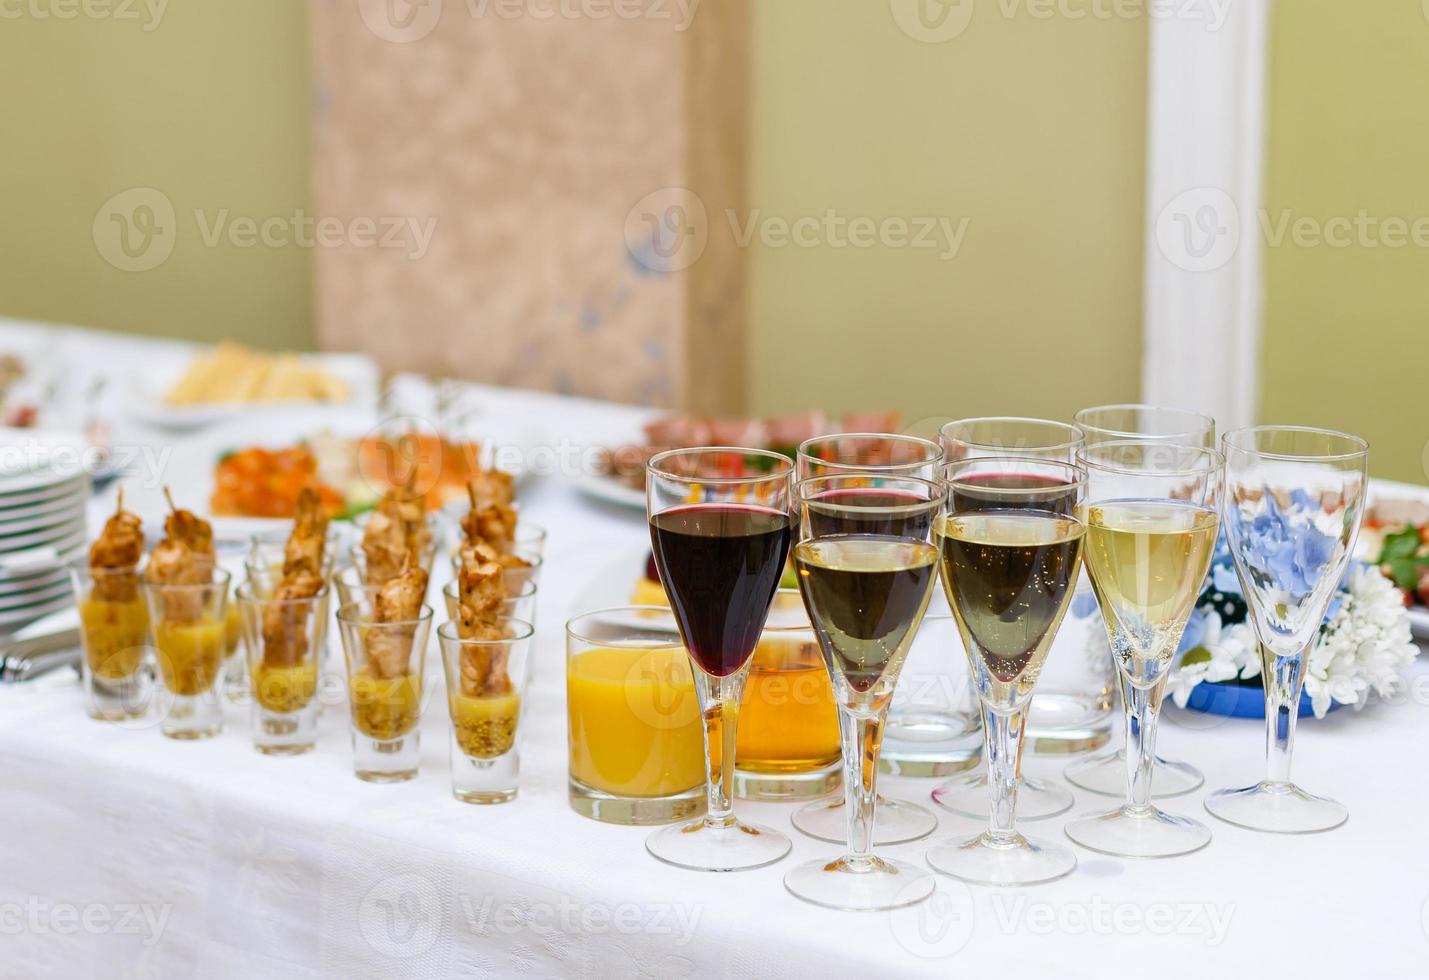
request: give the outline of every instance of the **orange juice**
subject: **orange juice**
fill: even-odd
[[[571,778],[591,788],[617,796],[653,798],[671,796],[703,785],[705,778],[701,719],[687,655],[681,648],[623,649],[595,647],[570,655],[567,666],[568,726]]]
[[[736,743],[737,765],[741,772],[787,775],[818,771],[841,759],[840,729],[831,683],[813,634],[800,631],[785,637],[774,631],[766,631],[753,656],[741,709]]]

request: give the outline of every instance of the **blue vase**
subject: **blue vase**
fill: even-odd
[[[1230,717],[1265,720],[1265,695],[1262,687],[1210,682],[1197,685],[1193,690],[1186,704],[1186,709]],[[1298,716],[1314,718],[1311,698],[1302,690],[1298,708]],[[1332,700],[1329,711],[1337,710],[1343,705]]]

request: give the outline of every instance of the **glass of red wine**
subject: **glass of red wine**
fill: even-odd
[[[919,867],[873,854],[876,787],[882,739],[896,683],[937,582],[937,551],[932,542],[933,525],[942,508],[944,493],[940,484],[911,478],[881,477],[872,488],[867,477],[846,475],[805,480],[799,484],[800,540],[794,549],[794,563],[800,588],[838,704],[843,747],[847,849],[843,857],[818,859],[792,868],[785,878],[786,889],[807,902],[837,909],[872,910],[900,907],[925,900],[936,888],[933,876]]]
[[[846,476],[836,493],[860,494],[861,507],[845,511],[839,522],[876,520],[878,500],[867,495],[888,494],[887,481],[891,476],[936,481],[944,456],[940,444],[911,435],[890,433],[839,433],[810,438],[798,447],[796,476],[801,482],[820,477]],[[891,709],[885,730],[892,744],[885,747],[884,755],[896,758],[899,773],[906,775],[943,775],[977,762],[967,757],[979,751],[975,711],[965,712]],[[937,816],[912,802],[880,796],[876,800],[877,816],[874,845],[902,843],[926,837],[937,829]],[[843,795],[813,801],[796,810],[790,820],[797,829],[812,837],[834,843],[845,843],[848,823]],[[939,772],[928,747],[950,743],[958,756]],[[915,751],[906,759],[896,754],[909,733]],[[818,511],[806,513],[804,517],[827,523],[832,518]]]
[[[654,857],[676,866],[703,871],[733,871],[765,866],[781,859],[792,847],[787,836],[771,828],[737,821],[733,812],[737,722],[749,665],[784,572],[792,537],[793,461],[769,451],[723,447],[672,450],[653,457],[647,465],[647,509],[654,559],[690,659],[703,719],[708,777],[706,814],[700,822],[667,826],[647,838],[646,847]]]
[[[1113,675],[1109,665],[1095,678],[1072,677],[1069,684],[1044,683],[1030,710],[1027,739],[1030,749],[1061,754],[1098,748],[1110,739],[1112,728],[1111,700]],[[1084,434],[1077,426],[1053,420],[1017,417],[980,417],[955,420],[941,427],[941,443],[948,461],[993,457],[1050,461],[1071,464],[1084,443]],[[1024,483],[1030,492],[1043,485],[1049,492],[1017,495],[1014,504],[1035,509],[1056,503],[1058,476],[1045,473],[1004,470],[1008,472],[983,472],[963,490],[953,489],[960,498],[953,508],[974,503],[978,482],[1009,487]],[[934,790],[933,798],[942,808],[963,816],[981,817],[990,788],[985,770],[947,779]],[[1071,793],[1052,782],[1019,776],[1019,817],[1024,820],[1048,819],[1070,810],[1074,801]],[[1082,575],[1077,591],[1087,608],[1094,607],[1089,584]],[[1000,506],[1008,506],[1012,498],[1004,495],[995,498]]]

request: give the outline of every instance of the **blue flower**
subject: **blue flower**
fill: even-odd
[[[1322,532],[1310,521],[1295,521],[1279,508],[1271,494],[1265,496],[1266,508],[1247,523],[1243,514],[1237,509],[1231,510],[1230,521],[1246,571],[1258,581],[1287,594],[1296,602],[1313,592],[1323,569],[1333,560],[1336,550],[1336,540]],[[1298,489],[1291,496],[1293,509],[1299,511],[1315,506],[1304,491]]]
[[[1074,618],[1081,619],[1087,618],[1097,611],[1098,605],[1094,592],[1087,590],[1075,594],[1072,602],[1071,613]]]
[[[1209,610],[1202,608],[1198,608],[1193,610],[1187,621],[1177,653],[1178,656],[1201,645],[1206,634]]]

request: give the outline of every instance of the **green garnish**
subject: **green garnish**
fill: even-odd
[[[1429,554],[1419,554],[1424,549],[1419,530],[1412,526],[1386,536],[1378,562],[1389,574],[1399,588],[1412,591],[1417,588],[1423,570],[1429,567]]]

